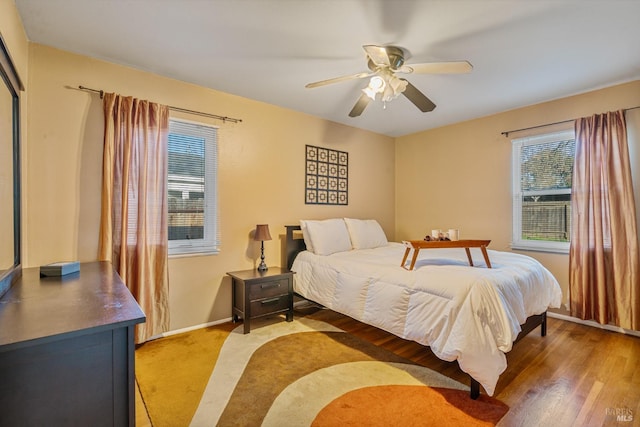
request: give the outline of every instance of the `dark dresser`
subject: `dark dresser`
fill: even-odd
[[[134,326],[145,321],[144,314],[109,262],[93,262],[80,264],[80,272],[61,277],[40,277],[38,268],[23,269],[22,276],[0,300],[0,425],[17,426],[135,426],[134,352]]]

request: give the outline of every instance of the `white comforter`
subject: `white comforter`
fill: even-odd
[[[475,267],[470,267],[464,249],[421,249],[413,272],[400,267],[405,247],[399,243],[390,243],[383,247],[336,253],[328,256],[318,256],[308,251],[300,252],[293,264],[295,292],[328,308],[385,330],[403,338],[413,340],[430,347],[436,356],[447,361],[457,360],[461,369],[478,381],[489,395],[493,395],[499,375],[506,369],[505,353],[509,351],[527,317],[544,312],[549,307],[559,307],[561,303],[561,289],[552,274],[533,258],[513,253],[487,250],[493,268],[487,268],[479,249],[471,249]]]

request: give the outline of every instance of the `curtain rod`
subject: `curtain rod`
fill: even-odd
[[[171,106],[167,106],[170,110],[192,114],[221,120],[224,122],[238,123],[243,121],[240,119],[203,112]],[[97,93],[99,94],[101,99],[103,98],[105,92],[103,90],[99,90],[86,87],[80,85],[77,87],[81,90]]]
[[[569,119],[571,120],[566,120],[540,125],[523,128],[501,132],[503,136],[508,137],[510,133],[518,132],[521,131],[534,129],[542,127],[546,127],[564,123],[567,123],[575,121],[577,119]],[[623,109],[624,112],[640,108],[640,106],[636,106],[629,108]]]

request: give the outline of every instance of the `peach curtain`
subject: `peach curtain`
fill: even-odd
[[[572,316],[587,320],[594,320],[602,324],[612,324],[629,330],[640,330],[640,271],[635,206],[632,185],[624,110],[579,119],[575,121],[576,147],[572,194],[572,225],[569,263],[570,295],[570,311]]]
[[[112,263],[146,315],[146,322],[135,327],[135,342],[140,343],[169,329],[168,288],[167,161],[168,107],[142,100],[106,93],[103,102],[105,121],[103,167],[102,202],[99,253],[99,259]]]

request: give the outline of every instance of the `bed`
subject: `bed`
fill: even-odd
[[[287,265],[294,273],[294,292],[301,297],[401,337],[430,347],[434,354],[442,360],[457,361],[461,369],[471,376],[471,398],[479,397],[481,384],[488,395],[493,395],[499,376],[506,368],[506,354],[520,338],[541,325],[541,335],[546,335],[546,312],[549,307],[560,307],[562,295],[558,283],[551,273],[533,258],[515,253],[487,250],[492,266],[488,268],[479,249],[472,249],[473,267],[462,248],[420,250],[413,271],[400,266],[406,247],[402,243],[388,242],[377,221],[344,218],[325,220],[302,220],[300,225],[286,226],[286,251]]]

